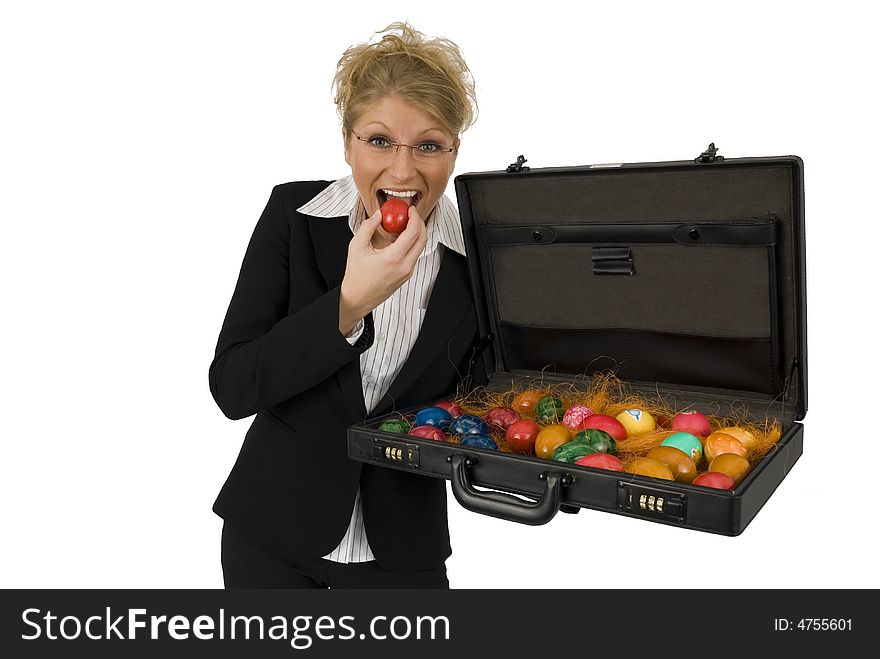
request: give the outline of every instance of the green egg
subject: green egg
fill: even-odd
[[[613,437],[608,433],[597,429],[586,429],[579,432],[572,441],[574,442],[581,443],[591,447],[598,452],[612,454],[616,453],[617,449],[617,444]]]
[[[564,413],[564,408],[560,399],[555,396],[544,396],[537,401],[535,405],[535,415],[537,420],[544,423],[551,422],[558,422],[562,417]]]
[[[412,426],[406,420],[399,418],[392,418],[384,421],[379,425],[379,430],[396,433],[405,434],[411,430]]]
[[[671,446],[682,451],[692,459],[696,465],[699,463],[702,457],[702,445],[698,437],[690,433],[682,432],[677,432],[672,434],[662,441],[660,445],[667,446]]]

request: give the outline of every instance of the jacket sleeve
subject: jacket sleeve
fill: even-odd
[[[233,295],[221,329],[214,357],[209,369],[209,387],[216,403],[229,419],[241,419],[273,406],[310,388],[330,376],[369,347],[373,340],[372,313],[365,318],[364,330],[353,345],[338,330],[338,316],[340,287],[336,286],[307,305],[288,315],[290,295],[290,226],[281,196],[281,190],[276,185],[256,226],[247,249]]]

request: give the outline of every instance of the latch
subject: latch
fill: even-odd
[[[631,249],[628,247],[609,247],[597,246],[592,248],[592,253],[593,275],[634,275],[634,270]]]
[[[618,486],[617,509],[644,517],[655,518],[682,523],[686,517],[686,495],[682,493],[664,489],[644,486],[638,484],[619,481]]]
[[[506,170],[507,173],[512,173],[527,172],[531,169],[523,164],[528,161],[523,155],[519,155],[516,160],[516,162],[509,165]]]
[[[723,161],[724,157],[716,154],[718,150],[713,141],[706,150],[701,153],[694,161],[698,163],[706,163],[710,162]]]

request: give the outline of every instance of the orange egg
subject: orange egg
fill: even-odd
[[[725,453],[719,455],[712,460],[709,465],[709,471],[724,473],[729,476],[738,484],[750,469],[750,463],[746,458],[740,455],[731,453]]]
[[[755,450],[758,445],[758,439],[752,432],[744,428],[737,426],[720,428],[718,431],[732,436],[739,440],[744,447],[749,451]]]
[[[719,455],[727,453],[732,453],[747,458],[748,454],[747,448],[734,436],[720,431],[717,431],[710,434],[704,442],[704,452],[707,462],[710,462]]]
[[[625,469],[629,473],[668,480],[674,480],[673,472],[665,464],[654,458],[641,457],[636,459]]]
[[[550,459],[555,450],[560,446],[568,442],[572,439],[571,433],[567,427],[561,424],[552,424],[545,427],[540,430],[535,441],[535,455],[540,458]]]
[[[685,453],[679,449],[671,446],[658,446],[648,452],[646,457],[660,461],[668,467],[676,481],[688,483],[692,482],[697,475],[697,467],[693,460]]]
[[[544,397],[545,393],[537,390],[527,390],[514,397],[510,407],[522,416],[533,416],[535,406],[538,400]]]

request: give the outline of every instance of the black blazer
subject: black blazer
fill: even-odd
[[[387,569],[412,571],[438,566],[451,554],[447,522],[445,481],[353,461],[347,457],[346,428],[367,418],[362,392],[359,357],[373,342],[372,314],[366,316],[364,332],[354,346],[338,331],[339,293],[351,238],[348,217],[316,218],[295,211],[330,184],[326,181],[284,183],[275,187],[252,235],[209,370],[210,390],[218,406],[230,420],[255,415],[234,466],[213,507],[214,512],[272,550],[291,557],[318,558],[334,550],[348,528],[357,488],[360,484],[366,535],[378,563]],[[467,370],[477,336],[473,302],[464,257],[446,249],[421,331],[408,359],[371,416],[428,402],[452,393]]]

